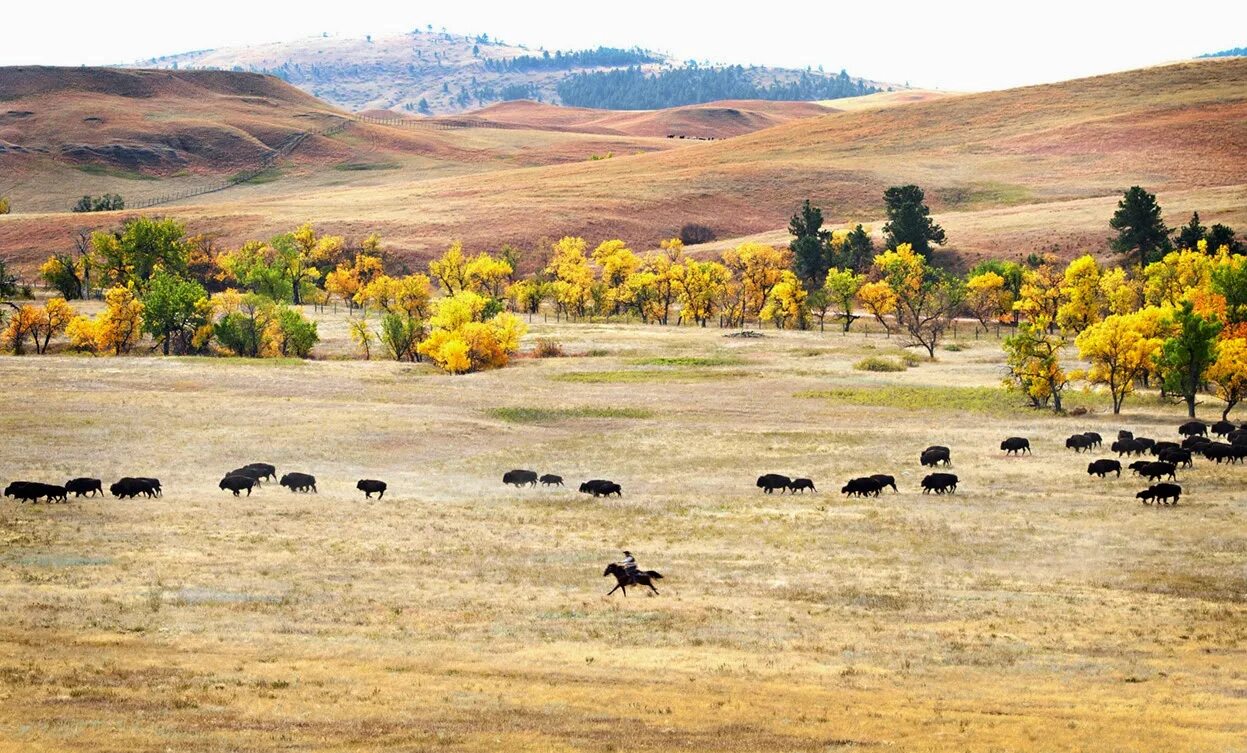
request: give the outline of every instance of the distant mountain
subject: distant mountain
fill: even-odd
[[[1206,53],[1199,56],[1201,58],[1232,57],[1247,56],[1247,47],[1238,47],[1211,53]]]
[[[500,101],[526,99],[549,103],[618,109],[652,109],[701,103],[723,99],[828,99],[870,93],[885,85],[837,73],[756,66],[716,66],[678,61],[667,55],[640,48],[600,48],[577,51],[544,51],[504,43],[487,35],[467,36],[417,29],[407,34],[357,38],[326,35],[287,42],[190,52],[139,61],[133,67],[176,69],[212,69],[270,74],[338,106],[352,110],[386,109],[425,115],[459,113]]]

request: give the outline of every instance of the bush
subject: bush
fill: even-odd
[[[262,327],[257,319],[241,312],[233,312],[225,315],[214,326],[213,333],[217,342],[223,347],[231,351],[238,356],[249,357],[259,357],[262,340]]]
[[[562,357],[564,353],[562,345],[558,340],[551,338],[540,338],[536,340],[536,346],[534,350],[534,356],[538,358],[553,358]]]
[[[94,197],[87,195],[82,196],[70,210],[77,213],[121,210],[125,208],[124,198],[117,194],[104,194],[98,197]]]
[[[679,237],[682,243],[686,245],[692,245],[710,242],[716,239],[716,235],[712,229],[704,225],[693,223],[683,225],[679,232]]]
[[[388,313],[383,315],[380,338],[390,356],[399,361],[420,361],[421,357],[418,350],[419,343],[425,335],[425,324],[421,319],[404,314]]]
[[[316,322],[307,319],[299,310],[282,307],[277,320],[278,325],[274,338],[274,347],[283,356],[293,356],[299,358],[307,358],[319,339]]]
[[[955,343],[950,343],[945,345],[943,349],[949,352],[961,352],[967,350],[967,346],[961,344]]]
[[[879,372],[901,372],[905,371],[909,368],[908,364],[902,361],[876,356],[872,356],[863,359],[855,363],[853,368],[860,371]]]
[[[0,196],[0,215],[6,215],[10,213],[11,209],[11,203],[8,197]]]

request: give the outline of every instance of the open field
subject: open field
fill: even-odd
[[[1181,420],[1179,409],[1140,395],[1115,419],[1098,396],[1074,396],[1092,415],[1064,418],[1028,411],[998,391],[1000,351],[990,337],[901,373],[861,373],[850,366],[867,355],[895,356],[898,341],[872,336],[767,331],[764,339],[728,339],[717,329],[535,324],[529,337],[556,336],[570,355],[465,377],[442,376],[421,365],[332,360],[349,349],[341,316],[324,319],[319,361],[0,357],[0,477],[61,480],[73,475],[159,475],[164,499],[0,507],[0,751],[439,750],[457,751],[882,750],[928,751],[1241,751],[1247,727],[1247,468],[1201,464],[1179,476],[1186,492],[1177,508],[1145,508],[1132,498],[1145,484],[1128,478],[1093,481],[1061,441],[1072,431],[1129,429],[1167,439]],[[293,495],[273,485],[238,500],[215,488],[220,473],[251,460],[318,475],[320,495]],[[622,482],[624,497],[602,502],[565,490],[504,488],[498,480],[511,467]],[[607,597],[602,568],[625,547],[663,575],[660,596]],[[920,448],[947,443],[963,485],[953,497],[918,494]],[[902,491],[859,502],[835,493],[846,478],[864,473],[894,473]],[[765,496],[753,486],[762,471],[813,477],[818,494]],[[390,482],[385,501],[363,502],[353,483],[363,476]],[[1008,435],[1029,436],[1035,456],[1005,459],[997,444]]]

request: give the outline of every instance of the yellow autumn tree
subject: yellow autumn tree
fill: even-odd
[[[468,268],[469,262],[463,251],[462,244],[456,240],[445,253],[438,259],[431,261],[429,265],[429,274],[439,285],[447,296],[452,296],[467,289],[469,285]]]
[[[1100,277],[1100,288],[1107,314],[1128,314],[1136,311],[1143,306],[1143,291],[1141,281],[1128,275],[1125,269],[1117,266],[1102,273]]]
[[[854,312],[860,291],[866,282],[865,276],[856,273],[851,269],[830,268],[822,289],[822,293],[828,306],[842,322],[842,331],[847,333],[853,323],[858,317]]]
[[[1046,257],[1039,266],[1025,271],[1017,300],[1013,305],[1013,309],[1029,321],[1044,329],[1051,330],[1056,324],[1059,310],[1064,301],[1062,293],[1064,278],[1063,272],[1056,267],[1054,260]]]
[[[76,316],[68,324],[66,331],[73,347],[96,353],[110,353],[117,356],[128,353],[140,339],[142,322],[143,304],[129,287],[115,286],[105,291],[105,309],[95,320],[85,316]]]
[[[1213,259],[1198,249],[1169,252],[1162,260],[1148,265],[1144,270],[1144,298],[1147,305],[1158,306],[1165,305],[1176,307],[1187,298],[1189,291],[1201,288],[1211,289],[1212,275],[1215,264]],[[1206,248],[1206,241],[1201,241],[1201,248]]]
[[[677,299],[677,291],[672,269],[683,262],[684,243],[678,238],[661,241],[661,250],[648,253],[643,259],[642,270],[653,275],[653,298],[649,304],[651,312],[649,318],[658,323],[665,325],[669,323],[670,312]]]
[[[1107,386],[1112,401],[1114,415],[1119,413],[1124,399],[1134,391],[1136,382],[1156,368],[1156,359],[1169,333],[1170,312],[1153,306],[1132,314],[1112,315],[1084,330],[1074,341],[1082,358],[1090,363],[1090,368],[1078,375],[1091,384]]]
[[[671,272],[681,308],[681,319],[686,322],[705,327],[710,318],[715,315],[718,301],[723,288],[732,279],[729,270],[723,265],[717,262],[703,262],[690,259],[672,268]]]
[[[760,320],[763,309],[767,307],[772,290],[784,280],[784,275],[792,266],[792,252],[786,248],[779,249],[766,244],[752,242],[743,244],[722,253],[722,263],[742,285],[741,293],[744,298],[743,318],[754,317]]]
[[[378,276],[383,275],[384,267],[381,257],[365,253],[357,253],[351,263],[342,263],[325,276],[325,291],[331,296],[336,296],[353,309],[358,303],[356,297],[360,290]]]
[[[623,241],[615,239],[604,241],[596,247],[592,254],[592,259],[601,268],[601,281],[604,287],[604,307],[617,314],[626,306],[630,304],[629,297],[628,277],[637,271],[641,265],[641,260]]]
[[[895,329],[894,323],[886,318],[895,314],[897,303],[897,295],[887,283],[881,280],[863,284],[857,294],[858,300],[862,307],[882,326],[889,336]]]
[[[989,331],[991,325],[998,323],[1005,314],[1012,309],[1013,298],[1011,292],[1006,288],[1004,278],[995,272],[987,271],[970,277],[967,281],[965,307],[983,328],[984,332]]]
[[[28,304],[22,306],[10,316],[6,327],[0,335],[0,345],[9,350],[15,355],[24,355],[28,341],[34,341],[38,353],[38,331],[44,319],[44,313],[39,307]]]
[[[1222,414],[1222,420],[1226,420],[1230,411],[1247,396],[1247,339],[1234,337],[1219,340],[1216,359],[1206,372],[1205,377],[1209,384],[1214,395],[1226,404]]]
[[[466,282],[467,288],[495,299],[501,299],[514,270],[512,265],[504,259],[482,252],[468,262],[465,267]]]
[[[794,273],[785,269],[778,282],[771,287],[764,306],[759,315],[760,321],[773,321],[777,328],[804,329],[808,327],[809,312],[806,306],[808,294]]]
[[[1102,286],[1102,275],[1099,265],[1091,255],[1085,255],[1072,261],[1065,269],[1060,289],[1060,303],[1057,313],[1056,323],[1065,331],[1075,335],[1103,319],[1107,307]]]
[[[504,312],[482,322],[488,299],[472,291],[463,291],[436,302],[431,319],[429,336],[419,345],[419,352],[427,356],[442,369],[450,373],[457,374],[504,366],[518,349],[520,339],[527,330],[526,325],[515,315]]]
[[[594,290],[595,276],[586,254],[586,244],[583,238],[575,237],[564,237],[554,244],[552,257],[545,271],[553,278],[552,291],[559,313],[582,318],[590,311],[594,300]]]

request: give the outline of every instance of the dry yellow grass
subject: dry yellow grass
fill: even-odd
[[[851,366],[866,355],[894,356],[897,343],[878,336],[771,332],[761,340],[724,339],[720,330],[538,323],[530,337],[555,336],[574,357],[520,361],[506,370],[457,378],[388,362],[279,363],[200,359],[1,358],[0,476],[58,480],[74,475],[156,474],[165,482],[165,499],[0,507],[0,751],[428,750],[485,751],[841,750],[858,747],[926,751],[1223,751],[1239,749],[1247,734],[1247,513],[1242,468],[1202,465],[1180,476],[1187,493],[1177,508],[1146,508],[1133,501],[1137,480],[1089,480],[1084,457],[1060,449],[1064,435],[1081,430],[1172,436],[1180,411],[1141,397],[1127,402],[1128,416],[1055,417],[1025,410],[995,393],[1001,356],[989,339],[899,374],[862,373]],[[319,475],[320,495],[293,495],[273,485],[239,500],[215,489],[220,472],[257,459]],[[512,466],[623,483],[623,499],[596,502],[571,490],[507,489],[498,480]],[[601,568],[625,547],[665,575],[659,597],[606,598]],[[932,443],[951,444],[962,487],[954,497],[921,496],[917,451]],[[895,473],[902,493],[858,502],[835,493],[846,478],[865,472]],[[812,476],[816,495],[764,496],[752,483],[766,471]],[[611,419],[572,409],[535,423],[509,423],[498,407],[621,409]],[[1035,457],[1004,459],[997,444],[1006,435],[1030,436]],[[388,480],[386,500],[365,502],[352,486],[362,476]],[[326,356],[348,350],[340,318],[323,324]]]

